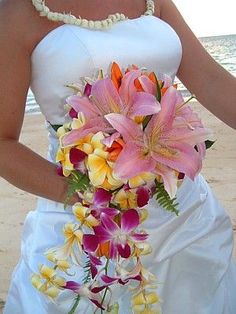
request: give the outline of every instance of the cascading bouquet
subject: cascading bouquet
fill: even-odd
[[[151,197],[155,197],[161,207],[178,215],[178,205],[176,197],[177,188],[185,176],[194,179],[201,169],[202,162],[208,143],[209,130],[205,129],[197,115],[187,104],[194,96],[185,101],[170,77],[165,75],[163,80],[158,79],[154,72],[148,72],[133,65],[123,73],[117,63],[113,62],[110,75],[104,76],[102,71],[93,79],[85,78],[82,84],[68,86],[75,90],[75,94],[68,97],[66,123],[62,126],[53,126],[57,131],[60,143],[56,158],[60,166],[59,173],[68,178],[69,184],[68,198],[65,203],[65,207],[72,194],[77,193],[79,201],[72,206],[74,220],[64,226],[65,243],[60,247],[49,249],[45,254],[47,259],[55,266],[39,265],[39,274],[32,274],[32,284],[40,291],[54,300],[64,289],[74,292],[75,300],[69,313],[75,313],[81,298],[86,298],[93,303],[95,312],[98,308],[103,312],[119,313],[119,304],[113,299],[113,292],[117,285],[128,285],[131,292],[132,313],[160,313],[160,300],[157,294],[157,278],[146,269],[142,261],[142,256],[150,254],[152,250],[147,240],[148,235],[141,225],[148,217],[148,211],[145,207]],[[77,281],[67,280],[58,272],[73,276],[69,270],[76,267],[84,271],[84,280]]]

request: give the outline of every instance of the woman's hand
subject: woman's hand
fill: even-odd
[[[220,119],[231,127],[236,129],[236,78],[228,72],[211,57],[191,30],[186,23],[178,10],[171,0],[156,0],[158,6],[160,4],[161,18],[173,27],[179,36],[183,47],[183,56],[177,75],[190,92],[196,96],[200,103]]]

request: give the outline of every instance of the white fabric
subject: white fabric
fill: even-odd
[[[179,208],[181,212],[179,217],[164,211],[152,198],[148,207],[150,214],[149,219],[143,224],[150,236],[153,251],[150,256],[145,257],[145,263],[151,271],[157,275],[160,283],[158,291],[163,301],[162,308],[164,314],[236,314],[236,267],[232,260],[233,238],[231,222],[224,210],[219,204],[203,177],[199,175],[194,182],[186,178],[178,191]],[[96,31],[70,25],[60,26],[45,36],[32,53],[32,88],[46,120],[54,124],[63,123],[65,98],[71,91],[63,85],[78,81],[79,77],[92,75],[96,69],[102,68],[106,73],[112,61],[116,61],[124,68],[133,63],[139,66],[144,66],[158,73],[163,72],[175,77],[181,60],[182,52],[181,42],[173,29],[165,22],[154,16],[143,16],[136,19],[123,21],[114,25],[110,30]],[[45,263],[44,250],[63,243],[62,228],[66,222],[74,221],[70,206],[64,211],[63,204],[39,198],[36,209],[28,213],[24,226],[20,259],[12,275],[12,279],[4,314],[50,314],[67,313],[71,302],[70,296],[63,294],[61,299],[68,300],[68,303],[55,305],[33,288],[30,281],[31,272],[37,272],[39,263]],[[120,314],[131,314],[129,294],[123,286],[115,292],[120,305]],[[55,134],[48,125],[50,145],[48,155],[48,160],[55,161],[55,154],[58,143]],[[76,313],[93,313],[91,306],[87,301],[82,301]],[[74,280],[79,280],[83,275],[79,269]]]

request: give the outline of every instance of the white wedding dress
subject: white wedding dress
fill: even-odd
[[[236,267],[232,260],[233,236],[230,219],[216,199],[203,177],[199,174],[194,182],[186,178],[178,192],[178,198],[180,213],[179,217],[165,211],[152,198],[148,207],[150,215],[143,228],[149,233],[153,251],[151,255],[146,257],[145,263],[152,272],[156,274],[160,283],[157,291],[161,297],[163,314],[236,314]],[[182,58],[182,46],[179,38],[171,26],[157,17],[143,15],[138,18],[125,20],[113,25],[109,30],[93,30],[66,24],[58,27],[47,34],[34,49],[32,56],[32,79],[31,86],[45,119],[53,124],[62,124],[64,120],[64,109],[65,99],[72,91],[64,85],[77,82],[81,76],[91,76],[100,68],[107,72],[113,60],[119,63],[123,69],[132,64],[160,73],[166,73],[174,79]],[[62,295],[57,305],[51,302],[31,285],[30,277],[33,272],[38,272],[38,263],[47,263],[43,254],[45,250],[63,243],[62,227],[67,222],[74,221],[70,206],[65,212],[62,204],[39,197],[36,209],[28,213],[24,225],[21,250],[21,257],[13,272],[4,314],[51,314],[68,313],[72,299],[67,299],[66,293]],[[116,292],[121,314],[132,313],[128,290],[120,286]],[[54,163],[58,141],[54,132],[46,122],[49,133],[49,146],[48,159]],[[93,309],[88,301],[82,300],[76,313],[93,313]],[[79,269],[77,274],[72,280],[81,280],[82,274]]]

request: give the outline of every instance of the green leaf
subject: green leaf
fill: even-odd
[[[163,83],[162,82],[162,86],[160,86],[157,78],[155,73],[154,72],[155,81],[156,79],[157,93],[156,98],[158,101],[159,103],[161,100],[161,88],[163,87]]]
[[[79,171],[72,171],[70,176],[68,179],[68,188],[67,195],[66,199],[64,203],[64,209],[66,209],[69,200],[72,195],[78,191],[82,192],[86,190],[87,190],[90,185],[90,181],[87,175]]]
[[[206,140],[205,143],[206,149],[208,149],[212,147],[215,142],[215,141]],[[198,149],[197,146],[194,146],[195,149],[198,153]]]
[[[207,149],[211,148],[212,146],[215,142],[215,141],[206,140],[205,142],[206,148]]]
[[[92,278],[91,275],[91,263],[89,257],[87,256],[88,259],[83,267],[84,269],[85,277],[83,278],[83,282],[84,284],[88,283],[91,279]]]
[[[143,124],[143,130],[145,130],[145,129],[152,117],[152,115],[149,115],[145,117],[142,124]]]
[[[58,129],[64,125],[52,125],[49,121],[49,123],[53,129],[57,132]]]
[[[179,215],[179,211],[177,209],[178,203],[175,201],[177,200],[176,197],[172,199],[170,197],[164,187],[164,183],[156,181],[156,191],[154,194],[155,197],[159,204],[166,210],[176,214],[177,216]]]

